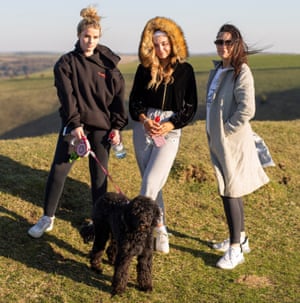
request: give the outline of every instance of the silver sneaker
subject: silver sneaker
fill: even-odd
[[[217,262],[216,266],[222,269],[229,269],[227,270],[233,269],[238,265],[243,263],[244,261],[244,257],[240,247],[234,248],[230,246],[229,248],[221,259]]]
[[[37,223],[28,230],[28,233],[31,237],[36,238],[40,238],[43,234],[45,232],[51,231],[53,228],[54,221],[55,217],[43,216],[42,216]]]
[[[163,227],[155,227],[154,230],[154,239],[155,237],[154,246],[154,250],[161,253],[168,254],[169,252],[169,242],[168,233],[165,226],[161,226]]]
[[[228,250],[230,246],[230,242],[229,238],[221,242],[212,244],[212,248],[219,251],[224,252],[228,251]],[[245,253],[250,253],[251,250],[249,245],[249,241],[248,237],[245,237],[244,241],[241,244],[242,252]]]

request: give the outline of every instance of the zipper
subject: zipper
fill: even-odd
[[[165,82],[164,84],[164,90],[163,95],[162,106],[162,110],[164,110],[165,101],[166,97],[167,84]]]

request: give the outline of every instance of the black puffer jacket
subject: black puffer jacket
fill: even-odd
[[[54,66],[55,84],[61,106],[59,110],[62,120],[64,126],[68,126],[71,130],[82,125],[91,129],[97,129],[108,130],[112,128],[120,130],[126,126],[128,122],[128,116],[126,112],[124,98],[125,84],[123,76],[117,67],[120,58],[105,46],[101,45],[97,46],[93,55],[89,57],[85,57],[80,49],[79,42],[77,42],[74,50],[62,56]]]

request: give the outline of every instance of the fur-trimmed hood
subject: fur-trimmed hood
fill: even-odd
[[[152,38],[154,33],[158,30],[166,32],[168,36],[171,41],[172,47],[172,56],[177,58],[177,60],[181,62],[185,60],[188,56],[188,49],[182,29],[172,20],[168,18],[164,17],[156,17],[149,20],[146,25],[142,33],[139,48],[139,57],[140,61],[143,66],[148,67],[152,65],[153,61],[153,57],[154,47]]]

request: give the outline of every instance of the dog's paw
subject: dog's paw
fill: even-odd
[[[101,262],[98,260],[94,260],[96,259],[92,260],[91,260],[90,264],[91,270],[99,274],[102,274],[103,270]]]
[[[152,286],[138,286],[138,288],[140,291],[147,292],[152,292],[153,288]]]
[[[91,270],[98,274],[102,274],[103,273],[103,269],[100,267],[91,266]]]
[[[111,292],[111,297],[113,297],[117,296],[122,297],[122,296],[125,291],[125,288],[124,290],[118,289],[113,289]]]
[[[102,259],[103,251],[100,251],[96,253],[91,252],[90,255],[90,265],[92,270],[98,273],[102,273],[103,270],[102,265]]]

